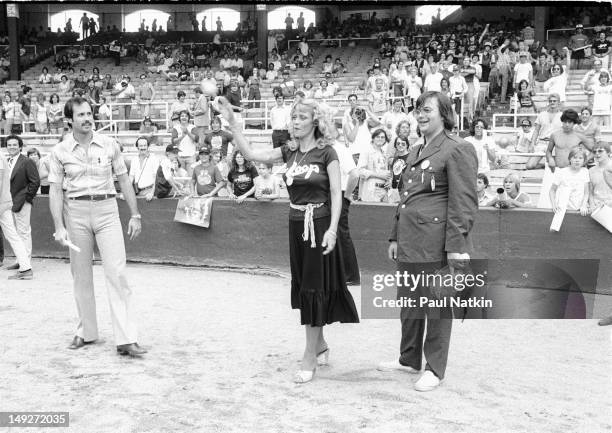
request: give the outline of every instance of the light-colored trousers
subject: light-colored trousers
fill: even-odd
[[[17,262],[19,265],[19,271],[25,271],[31,269],[31,262],[25,246],[15,227],[12,210],[9,208],[0,214],[0,227],[2,230],[4,235],[12,249],[16,257]]]
[[[137,330],[132,311],[132,293],[127,282],[126,273],[126,257],[124,241],[116,199],[111,199],[100,201],[76,200],[64,199],[64,219],[70,240],[81,249],[81,253],[70,250],[71,273],[74,281],[74,292],[79,319],[76,335],[87,341],[98,340],[98,332],[93,277],[93,266],[92,261],[94,242],[98,245],[104,270],[116,345],[128,344],[137,342]]]
[[[14,212],[12,213],[16,230],[23,243],[25,247],[28,258],[31,260],[32,246],[32,240],[30,219],[32,206],[29,202],[25,202],[22,208],[19,212]]]

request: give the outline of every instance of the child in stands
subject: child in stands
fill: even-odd
[[[559,212],[563,203],[560,203],[561,194],[570,196],[567,202],[567,210],[572,210],[579,211],[584,216],[588,215],[589,187],[589,171],[585,168],[586,156],[585,152],[577,147],[575,147],[569,153],[569,166],[561,168],[557,168],[554,172],[554,179],[549,193],[553,212]]]
[[[257,169],[259,176],[255,178],[255,198],[259,200],[265,199],[266,200],[273,200],[280,197],[279,179],[271,174],[272,167],[272,163],[259,163]]]

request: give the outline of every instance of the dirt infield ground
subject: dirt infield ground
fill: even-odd
[[[330,366],[319,369],[314,382],[296,386],[291,380],[303,350],[304,335],[297,312],[289,308],[288,280],[284,277],[147,265],[129,265],[130,283],[135,290],[141,343],[151,350],[144,360],[124,359],[115,354],[101,265],[95,267],[100,330],[105,342],[74,352],[66,349],[73,335],[76,314],[68,265],[58,260],[35,260],[35,281],[7,282],[8,271],[0,270],[0,411],[70,411],[70,429],[14,429],[10,431],[131,432],[347,432],[599,432],[610,431],[611,355],[610,328],[599,328],[594,320],[572,321],[550,320],[468,321],[455,323],[446,380],[442,387],[431,393],[418,393],[411,388],[416,376],[403,373],[382,373],[375,370],[376,363],[397,357],[400,329],[396,320],[367,320],[355,325],[332,325],[325,331],[331,348]],[[359,303],[359,288],[351,290]]]

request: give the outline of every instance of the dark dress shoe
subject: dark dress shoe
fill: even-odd
[[[126,344],[117,346],[117,351],[120,355],[125,356],[136,357],[140,357],[148,351],[141,347],[136,343],[132,343],[130,344]]]
[[[95,340],[86,342],[82,337],[76,336],[72,339],[72,343],[68,346],[69,349],[74,350],[78,349],[95,342]]]
[[[19,263],[14,263],[16,264],[9,265],[4,268],[7,270],[18,270],[20,266]]]

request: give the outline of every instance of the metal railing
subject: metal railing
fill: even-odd
[[[33,48],[35,58],[37,55],[37,46],[32,44],[27,44],[29,45],[22,45],[21,47],[25,48],[29,47]],[[0,45],[0,48],[9,48],[9,45]]]
[[[58,47],[59,47],[61,51],[62,48],[71,47],[81,48],[88,47],[102,47],[109,46],[111,43],[93,44],[84,42],[79,44],[59,44],[53,46],[54,55],[57,55]],[[210,45],[214,42],[183,42],[179,44],[182,46]],[[157,45],[164,47],[165,46],[176,46],[176,43],[169,42],[164,44],[163,42]],[[221,45],[231,45],[239,43],[234,41],[235,42],[220,42]],[[145,43],[131,43],[131,46],[145,46]]]
[[[569,28],[565,28],[547,29],[546,32],[546,40],[547,42],[550,38],[550,34],[554,32],[564,32],[571,31],[571,32],[575,31],[575,27],[571,27]],[[587,30],[605,28],[603,29],[608,30],[612,29],[612,26],[594,26],[592,27],[584,27],[583,30]]]
[[[370,37],[348,38],[335,38],[325,39],[327,38],[319,39],[307,39],[307,43],[324,42],[329,42],[338,41],[338,47],[342,47],[342,41],[354,41],[365,40],[372,41],[372,40],[376,41],[378,39],[375,35]],[[287,49],[290,50],[292,42],[301,42],[301,39],[292,39],[287,41]]]

